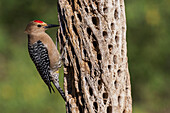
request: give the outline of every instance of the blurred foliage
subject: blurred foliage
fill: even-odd
[[[170,41],[170,33],[168,32],[170,28],[170,6],[169,8],[170,0],[148,0],[150,1],[144,0],[128,0],[130,1],[125,1],[126,5],[127,27],[128,54],[129,62],[129,68],[131,76],[132,89],[133,103],[133,113],[170,113],[170,88],[169,90],[170,82],[170,59],[169,61],[170,53],[169,47]]]
[[[3,113],[52,113],[61,113],[65,112],[65,107],[64,102],[58,93],[50,94],[47,87],[40,78],[32,62],[29,57],[27,49],[27,36],[23,32],[28,22],[35,19],[39,19],[49,23],[57,23],[57,1],[53,0],[36,0],[32,1],[28,0],[1,0],[0,3],[1,10],[0,11],[0,82],[0,111]],[[170,75],[170,59],[169,61],[170,51],[168,46],[170,43],[170,33],[168,32],[170,28],[170,13],[169,0],[130,0],[125,2],[126,7],[127,27],[128,54],[129,62],[129,68],[131,76],[133,103],[133,113],[166,113],[170,112],[170,92],[169,87]],[[55,35],[56,29],[52,29],[47,31],[55,41]]]

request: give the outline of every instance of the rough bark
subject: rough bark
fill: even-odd
[[[69,111],[73,113],[96,113],[94,112],[103,113],[131,113],[132,111],[131,89],[129,72],[128,69],[127,56],[126,33],[126,22],[124,0],[58,0],[58,8],[59,20],[61,27],[58,31],[58,39],[62,51],[64,46],[66,46],[67,51],[65,55],[64,72],[64,87],[66,96],[66,100],[67,112]],[[69,43],[65,43],[67,39]]]

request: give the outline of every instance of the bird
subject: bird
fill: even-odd
[[[58,51],[56,46],[51,38],[45,31],[49,28],[55,27],[59,27],[59,25],[53,24],[48,24],[40,20],[32,20],[26,27],[25,32],[28,36],[28,51],[31,58],[35,66],[41,77],[47,86],[51,94],[52,91],[55,92],[53,87],[52,86],[52,82],[63,98],[65,100],[66,100],[64,92],[61,88],[59,84],[59,77],[58,79],[59,73],[59,68],[61,68],[62,64],[63,57],[64,52],[60,55],[59,51]]]

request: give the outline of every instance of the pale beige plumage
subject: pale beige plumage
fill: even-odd
[[[30,56],[36,67],[41,77],[48,87],[50,92],[51,92],[51,88],[54,92],[53,86],[52,88],[51,82],[52,82],[59,92],[65,101],[65,95],[59,84],[59,80],[58,75],[59,75],[58,70],[61,66],[62,62],[63,55],[61,59],[60,56],[60,55],[53,41],[50,37],[45,31],[49,28],[54,27],[58,27],[58,25],[48,24],[45,23],[39,20],[33,20],[35,21],[31,21],[27,26],[25,30],[25,33],[28,34],[28,48]]]
[[[30,37],[30,44],[33,44],[39,40],[46,46],[48,51],[50,62],[50,68],[55,71],[56,69],[57,71],[56,67],[58,67],[58,63],[60,59],[60,55],[56,47],[56,46],[50,36],[45,32],[48,29],[43,27],[48,26],[47,25],[47,24],[43,22],[44,23],[37,23],[33,21],[31,21],[27,26],[25,30],[25,33],[29,35]],[[37,25],[41,25],[42,27],[38,28],[40,27],[37,27]]]

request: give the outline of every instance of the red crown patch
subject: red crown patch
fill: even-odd
[[[34,20],[34,22],[39,23],[43,23],[43,21],[38,20]]]

